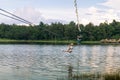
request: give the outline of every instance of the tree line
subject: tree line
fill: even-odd
[[[74,23],[76,22],[71,21],[71,22],[67,24],[63,24],[58,22],[49,24],[46,24],[42,22],[39,23],[39,25],[32,26],[28,26],[22,25],[22,26],[14,24],[10,25],[2,23],[0,25],[0,38],[10,39],[21,40],[56,40],[54,39],[59,40],[76,40],[77,36],[81,34],[82,36],[82,40],[87,41],[97,41],[103,39],[119,39],[120,37],[120,22],[118,22],[114,20],[113,21],[113,22],[108,24],[108,23],[104,22],[106,23],[100,23],[99,25],[95,25],[91,23],[90,23],[86,25],[80,24],[81,32],[79,32],[76,24]]]

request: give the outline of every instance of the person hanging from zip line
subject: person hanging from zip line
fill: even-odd
[[[68,49],[63,51],[66,52],[71,53],[73,49],[73,45],[75,44],[71,43],[68,45]]]

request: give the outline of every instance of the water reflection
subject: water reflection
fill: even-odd
[[[120,46],[104,46],[100,45],[88,46],[87,45],[81,46],[76,46],[71,54],[63,53],[61,49],[64,49],[68,46],[66,45],[24,45],[0,45],[0,80],[42,80],[54,80],[58,79],[65,80],[60,78],[66,78],[69,80],[77,75],[83,74],[90,73],[109,73],[114,72],[119,69],[120,69],[120,56],[119,49],[120,51]],[[82,75],[83,78],[84,75]]]
[[[106,60],[105,64],[106,62],[105,70],[106,72],[111,73],[114,69],[113,65],[114,61],[113,58],[114,48],[111,46],[107,48],[107,50],[106,54],[107,52],[106,57],[106,58],[105,62]],[[112,69],[113,69],[113,70],[112,71]]]
[[[98,49],[101,47],[94,46],[92,49],[91,55],[92,53],[91,60],[91,64],[90,62],[91,66],[92,67],[99,67],[99,54],[100,50]]]
[[[82,66],[86,66],[87,65],[87,61],[88,57],[87,56],[87,52],[85,47],[82,47],[82,50],[80,54],[81,54],[81,60],[80,58]]]
[[[73,68],[71,64],[68,66],[68,78],[71,79],[72,79],[73,75]]]

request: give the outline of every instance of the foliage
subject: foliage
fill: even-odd
[[[71,22],[67,24],[63,24],[58,22],[50,24],[51,25],[45,24],[42,22],[41,21],[39,25],[32,26],[28,26],[22,25],[23,26],[12,24],[14,25],[3,24],[5,23],[0,24],[0,38],[10,39],[21,40],[76,40],[77,36],[81,34],[82,36],[82,40],[87,41],[96,41],[107,38],[110,39],[110,38],[113,39],[113,38],[115,39],[119,39],[120,37],[120,22],[118,22],[114,20],[113,21],[113,22],[109,24],[107,23],[102,23],[97,26],[91,23],[88,24],[84,26],[85,25],[80,24],[81,32],[78,31],[77,26],[75,23],[76,22],[71,21]]]

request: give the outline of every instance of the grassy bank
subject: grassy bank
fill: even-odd
[[[72,43],[76,44],[76,41],[68,40],[61,41],[55,40],[16,40],[4,39],[0,39],[0,44],[68,44]]]
[[[0,39],[0,44],[62,44],[60,45],[68,44],[72,43],[77,44],[77,41],[73,40],[18,40],[4,39]],[[112,44],[116,44],[116,43],[102,43],[99,41],[81,41],[80,45],[105,45],[103,44],[107,45]],[[117,45],[118,44],[120,43],[117,43]]]
[[[87,44],[89,45],[96,44],[96,45],[103,44],[99,41],[82,41],[81,44]]]

